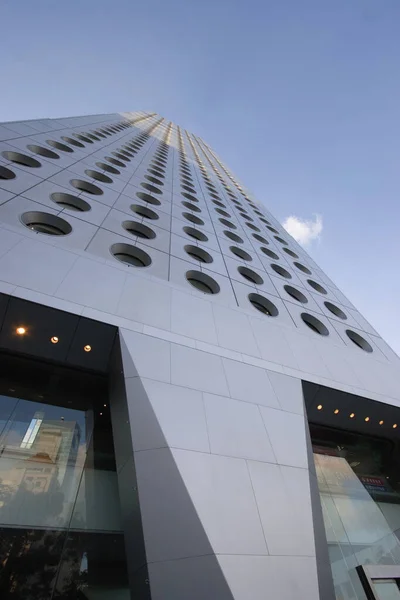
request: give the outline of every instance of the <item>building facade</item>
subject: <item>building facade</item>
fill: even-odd
[[[260,600],[271,597],[277,600],[355,600],[400,598],[398,583],[400,575],[400,359],[344,295],[266,209],[236,178],[203,140],[154,113],[137,112],[6,123],[0,125],[0,557],[0,598],[8,599]]]

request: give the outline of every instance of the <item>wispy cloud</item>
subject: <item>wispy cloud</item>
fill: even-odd
[[[303,219],[293,215],[287,217],[283,223],[283,226],[290,235],[298,242],[302,245],[305,246],[309,245],[312,241],[320,239],[321,233],[323,229],[323,221],[321,215],[315,214],[313,219],[309,220]]]

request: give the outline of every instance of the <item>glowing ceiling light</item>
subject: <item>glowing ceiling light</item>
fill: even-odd
[[[338,414],[339,413],[339,409],[335,409],[334,412],[334,414]]]
[[[22,326],[20,326],[16,328],[16,333],[19,335],[24,335],[26,332],[26,328]]]
[[[90,345],[85,345],[83,349],[84,349],[85,352],[90,352],[92,348],[91,347]]]
[[[354,418],[355,417],[355,413],[351,413],[349,416],[350,418]]]
[[[317,407],[317,410],[322,410],[323,407],[320,403]]]
[[[384,421],[382,420],[380,420],[379,423],[379,425],[383,425]]]
[[[365,422],[367,422],[371,419],[368,417],[369,416],[365,417],[364,421],[365,419]]]
[[[57,344],[59,340],[60,339],[56,336],[52,336],[50,339],[50,340],[53,344]]]
[[[393,424],[392,428],[393,426],[393,428],[397,428],[397,424],[395,424],[397,423]]]

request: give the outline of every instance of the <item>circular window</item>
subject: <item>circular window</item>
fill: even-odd
[[[181,180],[182,182],[191,186],[193,186],[193,179],[189,176],[183,175],[182,173],[181,178]]]
[[[231,222],[223,218],[220,218],[219,220],[223,225],[232,229],[237,229],[236,225],[235,225]]]
[[[55,192],[50,195],[51,200],[63,208],[69,210],[84,212],[89,211],[91,208],[90,204],[81,198],[71,194]]]
[[[106,164],[107,163],[100,162],[96,162],[96,166],[101,169],[102,169],[107,172],[114,174],[120,174],[120,171],[117,169]]]
[[[41,163],[35,159],[27,155],[20,153],[12,151],[2,151],[2,155],[5,159],[17,164],[28,167],[33,168],[37,168],[41,167]]]
[[[261,247],[260,250],[267,256],[275,260],[279,260],[279,256],[275,253],[267,248]]]
[[[322,287],[319,283],[315,282],[314,280],[308,279],[307,281],[310,286],[317,291],[322,294],[325,294],[326,296],[327,292],[326,289]]]
[[[100,141],[100,138],[93,134],[92,133],[88,133],[87,136],[91,139],[95,141]]]
[[[199,225],[204,225],[204,221],[195,215],[192,215],[194,214],[184,212],[182,215],[184,218],[193,223]]]
[[[97,186],[89,182],[87,182],[83,180],[78,179],[74,179],[70,181],[71,185],[77,189],[81,190],[83,192],[88,193],[94,195],[102,195],[103,191]]]
[[[227,217],[231,217],[231,215],[227,212],[222,209],[218,208],[215,209],[217,213],[221,214],[223,216]]]
[[[278,236],[274,236],[275,239],[279,242],[284,245],[285,245],[289,244],[283,239]]]
[[[257,234],[253,234],[254,239],[255,239],[261,243],[267,244],[268,245],[269,243],[267,239],[266,239],[262,236]]]
[[[302,264],[298,262],[294,262],[293,264],[301,271],[306,274],[311,275],[311,271],[305,266]]]
[[[3,180],[10,180],[15,178],[16,177],[15,173],[11,170],[5,167],[0,165],[0,179]]]
[[[241,259],[247,261],[252,261],[252,259],[251,255],[242,249],[234,246],[230,246],[230,248],[231,252]]]
[[[182,196],[184,197],[192,202],[197,202],[200,200],[194,196],[188,193],[184,192],[182,192]]]
[[[279,234],[279,233],[276,229],[269,225],[267,225],[267,229],[269,229],[272,233]]]
[[[88,168],[85,172],[87,176],[101,182],[105,183],[109,183],[109,184],[113,182],[113,179],[97,171],[89,169]]]
[[[258,227],[251,223],[246,223],[247,226],[251,229],[255,231],[260,231],[260,229]]]
[[[70,137],[64,136],[62,136],[61,139],[66,142],[76,147],[83,148],[84,148],[84,144]]]
[[[297,289],[289,285],[285,285],[284,288],[288,295],[290,296],[297,301],[303,303],[308,303],[308,300],[304,294]]]
[[[117,158],[122,160],[126,162],[130,162],[130,159],[122,154],[121,152],[112,152],[113,155],[117,157]]]
[[[33,145],[29,144],[30,145],[27,145],[28,150],[29,150],[34,153],[45,157],[51,159],[59,159],[60,157],[58,154],[46,148],[41,146]]]
[[[165,168],[166,168],[167,165],[166,162],[160,159],[154,159],[150,162],[153,164],[160,167]]]
[[[152,229],[141,223],[133,221],[124,221],[122,224],[123,228],[131,234],[138,237],[146,239],[153,239],[156,237],[156,233]]]
[[[197,193],[194,187],[186,185],[181,185],[182,189],[186,190],[188,192],[196,194]]]
[[[353,331],[348,329],[347,331],[346,329],[346,334],[353,343],[363,350],[369,353],[373,353],[373,349],[371,345],[362,337],[357,333]]]
[[[204,293],[211,294],[215,294],[219,293],[220,287],[216,281],[212,278],[204,273],[197,271],[188,271],[186,274],[186,278],[189,283],[194,287],[200,291]]]
[[[263,278],[257,273],[247,267],[243,266],[239,266],[238,268],[238,272],[248,281],[257,285],[262,285],[264,282]]]
[[[217,195],[219,194],[209,192],[209,196],[212,198],[217,200],[221,198]]]
[[[324,302],[325,307],[333,314],[341,319],[345,320],[347,319],[347,315],[338,307],[330,302],[326,301],[327,302]]]
[[[261,220],[264,224],[269,225],[270,225],[270,222],[263,217],[261,212],[256,210],[255,211],[259,216],[260,214],[260,222]]]
[[[294,258],[299,258],[298,255],[291,250],[287,248],[283,248],[284,251],[290,256]]]
[[[292,277],[290,273],[285,269],[279,265],[275,264],[271,264],[271,267],[274,271],[275,272],[281,276],[287,279],[291,279]]]
[[[105,159],[106,160],[111,163],[117,166],[122,167],[126,167],[126,165],[122,162],[112,157],[110,157],[106,156]]]
[[[194,259],[199,261],[203,263],[209,263],[213,262],[213,259],[211,255],[202,249],[197,246],[189,245],[185,245],[184,249],[185,249],[186,253]]]
[[[159,219],[159,217],[156,212],[146,207],[132,204],[130,208],[134,212],[144,218],[155,220]]]
[[[140,184],[141,186],[142,187],[152,193],[161,194],[162,194],[162,190],[152,185],[145,182]]]
[[[61,143],[57,141],[51,140],[46,140],[46,143],[52,147],[53,147],[61,151],[68,153],[72,153],[75,151],[74,150],[65,144]]]
[[[162,186],[164,185],[163,181],[150,175],[145,174],[144,177],[146,179],[152,183],[157,185]]]
[[[315,332],[323,336],[329,336],[329,331],[325,325],[315,317],[307,313],[302,313],[301,318],[306,325]]]
[[[138,192],[137,191],[136,196],[143,201],[149,204],[156,205],[161,205],[161,203],[159,199],[154,197],[149,194],[142,192]]]
[[[199,207],[192,203],[186,201],[182,201],[182,205],[186,207],[188,209],[193,211],[194,212],[200,213],[201,211],[201,209]]]
[[[223,203],[217,200],[212,200],[213,204],[219,207],[226,208],[226,205]]]
[[[263,296],[253,293],[249,294],[248,298],[253,307],[264,314],[273,317],[278,316],[279,312],[277,308],[273,303]]]
[[[191,227],[186,226],[182,228],[184,232],[191,237],[199,241],[206,242],[208,241],[208,237],[202,232]]]
[[[68,235],[73,229],[67,221],[57,216],[43,212],[26,212],[21,216],[21,220],[24,225],[30,229],[38,233],[43,233],[49,235]]]
[[[239,236],[231,231],[225,230],[224,232],[225,236],[229,238],[231,240],[237,243],[244,243],[244,240]]]
[[[160,169],[149,168],[148,171],[151,174],[157,177],[164,178],[165,178],[164,172]]]
[[[146,267],[150,265],[152,261],[149,255],[145,252],[136,246],[128,244],[122,243],[116,243],[111,246],[110,251],[113,256],[118,260],[129,266],[142,267]]]

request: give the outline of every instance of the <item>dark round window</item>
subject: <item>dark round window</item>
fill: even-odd
[[[244,243],[244,240],[239,236],[231,231],[225,230],[224,232],[225,236],[229,238],[231,240],[237,243]]]
[[[0,179],[3,180],[10,180],[15,178],[16,177],[15,173],[11,170],[5,167],[0,165]]]
[[[194,228],[188,226],[184,226],[183,229],[184,232],[191,237],[199,241],[206,242],[208,241],[208,237],[202,232]]]
[[[204,225],[204,221],[195,215],[185,212],[181,214],[185,219],[195,224],[200,225]]]
[[[332,303],[328,301],[324,302],[325,307],[333,314],[343,320],[347,320],[347,315],[338,307]]]
[[[139,205],[132,204],[130,208],[135,213],[144,218],[146,218],[151,220],[155,220],[159,219],[159,217],[156,212],[146,207]]]
[[[275,264],[271,264],[271,268],[274,269],[272,270],[281,276],[287,279],[291,279],[292,277],[290,273],[285,269],[279,265]]]
[[[211,255],[207,252],[201,248],[197,246],[189,245],[185,245],[184,249],[185,249],[186,253],[194,259],[200,262],[205,263],[209,263],[213,262],[213,259]]]
[[[262,236],[257,234],[253,234],[254,239],[255,239],[259,242],[265,244],[269,244],[268,240]]]
[[[50,195],[51,200],[59,206],[65,209],[70,210],[81,212],[85,212],[91,210],[90,204],[81,198],[77,196],[71,194],[56,192]]]
[[[252,261],[252,259],[251,255],[242,249],[235,246],[230,246],[230,251],[238,257],[243,260],[248,261]]]
[[[52,147],[53,147],[63,152],[69,153],[73,153],[74,151],[71,147],[67,145],[54,140],[46,140],[46,143]]]
[[[141,223],[133,221],[124,221],[122,224],[123,228],[131,234],[138,237],[145,239],[153,239],[156,237],[156,233],[149,227]]]
[[[189,283],[194,287],[200,291],[204,293],[211,294],[215,294],[219,293],[220,287],[214,279],[202,272],[196,271],[188,271],[186,274],[186,278]]]
[[[49,235],[56,235],[60,236],[69,234],[72,230],[71,225],[65,220],[55,215],[43,212],[35,212],[33,211],[24,213],[21,217],[21,220],[24,225],[30,229],[38,233],[43,233]]]
[[[288,248],[283,248],[283,249],[287,254],[293,258],[299,258],[297,254]]]
[[[10,151],[4,151],[0,154],[6,159],[16,164],[24,166],[31,168],[37,168],[41,167],[41,163],[37,160],[27,155],[18,152]]]
[[[136,195],[139,199],[149,204],[156,205],[161,205],[161,203],[159,199],[147,193],[141,192],[137,192]]]
[[[249,281],[254,284],[258,285],[262,285],[264,282],[263,278],[257,273],[247,267],[243,266],[239,266],[238,268],[238,272],[248,281]]]
[[[304,294],[297,289],[289,285],[285,285],[284,288],[287,294],[297,301],[303,303],[308,303],[308,300]]]
[[[303,321],[310,329],[319,334],[323,336],[329,336],[329,331],[325,325],[315,317],[307,313],[301,313],[301,317]]]
[[[295,265],[297,269],[298,269],[304,273],[310,275],[311,275],[311,271],[305,266],[302,264],[298,262],[294,262],[293,264]]]
[[[308,279],[307,281],[310,286],[315,290],[322,294],[326,295],[327,293],[326,289],[322,287],[319,283],[315,282],[314,280]]]
[[[102,173],[91,169],[87,169],[86,171],[85,169],[85,174],[89,177],[101,182],[109,184],[113,182],[113,179]]]
[[[366,340],[357,333],[351,330],[346,330],[346,333],[350,340],[357,346],[361,349],[369,353],[373,353],[373,349],[372,347],[367,340]]]
[[[143,182],[139,185],[145,189],[153,194],[162,194],[162,190],[161,190],[153,185],[150,184],[145,182]]]
[[[105,163],[101,162],[96,162],[96,166],[101,169],[107,172],[114,174],[120,174],[120,171],[117,169]]]
[[[129,266],[142,267],[146,267],[150,265],[152,261],[149,255],[145,252],[136,246],[128,244],[122,243],[116,243],[111,246],[110,251],[113,256],[118,260]]]
[[[221,218],[218,220],[222,223],[221,224],[229,228],[233,229],[237,229],[236,225],[235,225],[231,222],[223,218]]]
[[[103,191],[97,186],[89,182],[83,180],[77,179],[72,179],[70,182],[73,187],[82,191],[83,192],[88,193],[92,195],[102,195]]]
[[[30,145],[27,145],[28,150],[29,150],[34,153],[49,159],[58,159],[60,158],[59,154],[56,153],[44,147],[36,145],[28,144]]]
[[[260,312],[268,316],[274,317],[279,314],[277,307],[270,301],[265,297],[258,294],[253,293],[249,294],[248,298],[253,307],[257,309]]]

